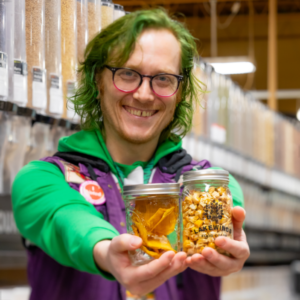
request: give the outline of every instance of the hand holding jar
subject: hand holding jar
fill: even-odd
[[[115,238],[111,241],[103,241],[98,243],[94,248],[94,258],[97,264],[100,268],[109,272],[128,290],[133,294],[140,295],[151,292],[165,281],[183,271],[187,268],[186,261],[186,254],[182,252],[178,252],[180,248],[179,227],[179,195],[180,187],[178,183],[170,184],[144,184],[128,186],[124,186],[123,196],[126,208],[127,230],[128,234],[123,234]]]
[[[242,227],[245,217],[245,212],[243,208],[239,207],[232,208],[232,198],[228,188],[229,178],[228,172],[224,170],[207,169],[207,170],[192,171],[184,174],[184,189],[182,199],[182,215],[183,233],[182,237],[183,249],[190,257],[187,258],[187,263],[189,267],[197,271],[213,276],[225,276],[229,274],[240,270],[249,256],[249,247],[246,241],[246,237]]]

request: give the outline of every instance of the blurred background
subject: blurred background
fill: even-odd
[[[72,108],[66,105],[67,98],[73,95],[77,78],[75,70],[82,58],[85,45],[103,28],[126,13],[149,7],[164,7],[179,20],[185,23],[197,40],[199,55],[195,60],[195,74],[203,84],[203,93],[195,110],[193,129],[184,140],[184,146],[195,159],[209,159],[213,164],[231,171],[243,188],[247,216],[245,226],[251,254],[242,271],[223,278],[222,291],[222,300],[282,299],[287,300],[300,299],[300,174],[300,56],[300,0],[245,0],[241,1],[209,0],[120,0],[115,4],[108,0],[8,0],[0,2],[0,300],[28,300],[29,291],[26,273],[26,254],[13,218],[10,197],[10,187],[16,174],[22,166],[32,160],[55,153],[59,138],[79,131],[79,121]]]

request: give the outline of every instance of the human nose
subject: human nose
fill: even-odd
[[[138,100],[141,101],[147,102],[148,101],[153,101],[154,99],[154,94],[151,88],[150,83],[150,78],[145,78],[144,76],[142,83],[136,91],[134,92],[133,97]]]

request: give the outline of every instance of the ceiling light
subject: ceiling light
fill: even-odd
[[[216,72],[222,74],[238,74],[251,73],[256,71],[256,68],[253,62],[247,57],[212,57],[210,58],[204,58],[205,61],[211,65],[212,65]]]

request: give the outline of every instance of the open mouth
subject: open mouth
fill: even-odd
[[[126,111],[132,115],[140,117],[150,117],[157,113],[159,111],[155,110],[141,110],[127,106],[123,106]]]

